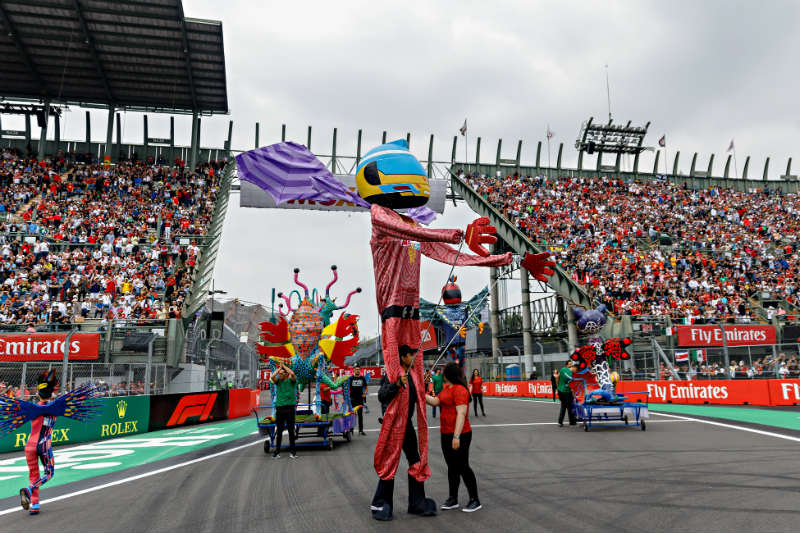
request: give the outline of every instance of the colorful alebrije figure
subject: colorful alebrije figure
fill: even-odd
[[[595,309],[585,310],[578,308],[573,309],[577,328],[580,333],[591,335],[588,339],[589,344],[577,348],[573,353],[570,358],[577,363],[575,378],[571,385],[575,394],[576,399],[588,402],[618,403],[624,400],[624,396],[616,394],[615,385],[612,380],[608,363],[609,358],[622,359],[630,359],[624,348],[631,344],[631,338],[612,338],[605,340],[598,335],[606,323],[606,305],[601,305]]]
[[[453,275],[442,289],[442,301],[444,305],[437,305],[420,298],[420,312],[422,319],[430,321],[434,326],[443,330],[445,346],[449,343],[449,349],[452,359],[458,362],[460,367],[464,369],[465,359],[465,343],[467,330],[477,326],[482,333],[484,325],[481,321],[480,316],[487,303],[488,288],[485,288],[466,302],[462,302],[460,287],[456,283],[457,277]]]
[[[31,433],[25,448],[25,454],[29,469],[29,486],[20,489],[21,506],[32,515],[40,512],[39,487],[53,477],[55,469],[51,438],[56,419],[60,416],[83,422],[88,422],[100,414],[103,406],[96,401],[100,394],[96,387],[89,382],[49,402],[58,384],[55,370],[43,371],[38,380],[37,393],[41,403],[32,403],[0,395],[0,433],[9,433],[30,421],[32,425]],[[39,465],[40,460],[44,469],[44,475],[40,474]]]
[[[262,340],[266,343],[257,345],[257,352],[263,356],[262,361],[268,363],[273,373],[279,364],[287,365],[295,374],[300,392],[311,383],[315,384],[317,396],[317,413],[320,407],[319,385],[324,383],[333,389],[347,386],[347,376],[342,376],[335,380],[328,373],[328,362],[343,368],[345,358],[354,353],[359,341],[357,322],[358,316],[342,313],[337,322],[330,322],[334,311],[346,309],[353,294],[361,292],[360,287],[348,294],[344,306],[335,306],[335,299],[330,296],[330,289],[338,279],[337,268],[334,264],[331,268],[334,279],[326,286],[324,298],[320,298],[316,289],[309,293],[308,287],[299,280],[299,268],[294,268],[294,282],[305,291],[297,308],[292,308],[291,297],[281,293],[277,295],[287,303],[288,311],[284,311],[281,303],[279,307],[282,315],[277,324],[268,321],[260,323]],[[349,402],[349,395],[345,389],[345,402]],[[289,322],[284,318],[291,316]],[[275,392],[273,387],[273,404]],[[345,411],[350,408],[346,404]]]

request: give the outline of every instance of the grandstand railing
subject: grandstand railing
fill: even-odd
[[[214,210],[205,237],[204,247],[201,252],[194,275],[191,294],[184,304],[183,316],[188,319],[192,316],[204,305],[208,290],[212,283],[215,263],[221,240],[225,218],[230,198],[231,185],[235,176],[236,163],[234,157],[229,157],[222,173],[222,177],[219,183]]]

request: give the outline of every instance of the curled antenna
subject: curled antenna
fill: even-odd
[[[362,292],[362,288],[358,287],[353,291],[352,291],[348,294],[345,302],[343,306],[336,307],[337,311],[345,308],[349,305],[352,295]]]
[[[338,280],[337,266],[332,264],[331,269],[333,273],[333,280],[326,286],[325,290],[325,294],[326,300],[329,296],[329,291],[330,289]]]
[[[285,317],[289,315],[289,312],[285,312],[283,309],[283,304],[279,304],[279,311],[281,315]]]
[[[309,291],[307,286],[301,282],[299,280],[299,275],[300,269],[295,267],[294,272],[294,282],[299,286],[304,289],[305,296],[308,297],[309,295]]]
[[[288,311],[294,311],[296,310],[292,308],[290,298],[286,296],[286,295],[282,293],[278,293],[278,297],[283,299],[286,303],[288,308]],[[281,308],[283,304],[279,304],[279,308]],[[283,314],[282,310],[281,311]]]

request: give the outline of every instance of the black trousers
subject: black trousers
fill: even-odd
[[[471,442],[472,431],[460,434],[460,446],[458,450],[453,450],[452,446],[453,438],[453,434],[441,433],[441,443],[443,455],[448,468],[449,497],[457,500],[460,482],[462,477],[467,488],[470,500],[478,499],[477,481],[474,473],[469,464],[469,450]]]
[[[282,435],[284,429],[288,430],[290,445],[290,452],[295,454],[295,421],[296,405],[290,405],[288,406],[280,406],[276,407],[276,428],[275,451],[276,454],[280,452],[281,447]]]
[[[563,424],[565,412],[568,413],[569,421],[570,425],[576,424],[575,416],[573,410],[573,395],[571,391],[565,392],[559,391],[558,394],[561,404],[558,422],[559,424]]]
[[[420,461],[420,457],[418,445],[417,435],[412,422],[408,421],[406,427],[403,443],[403,451],[410,467]],[[384,504],[388,504],[394,509],[393,497],[394,485],[394,479],[388,480],[380,480],[371,504],[372,508],[381,508]],[[425,503],[425,498],[424,483],[416,480],[410,475],[408,476],[409,490],[409,501],[408,499],[409,510],[415,509],[420,510],[424,509]]]
[[[477,406],[479,401],[482,413],[485,417],[485,412],[483,400],[483,393],[472,393],[474,411],[476,418],[478,415]]]
[[[320,410],[321,410],[321,414],[329,414],[331,403],[330,401],[326,401],[322,400]]]
[[[351,398],[351,403],[354,409],[358,406],[362,406],[362,408],[357,410],[358,428],[359,432],[363,432],[363,410],[364,412],[363,403],[359,400]]]

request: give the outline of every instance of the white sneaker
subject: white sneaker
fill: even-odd
[[[290,453],[289,457],[293,459],[296,459],[297,458],[297,454],[293,452],[291,453]]]

